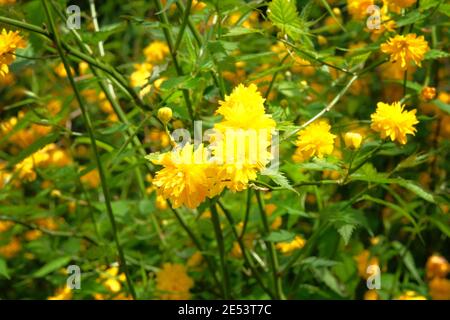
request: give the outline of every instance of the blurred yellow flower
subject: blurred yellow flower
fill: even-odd
[[[347,3],[348,11],[353,18],[357,20],[359,20],[363,19],[370,14],[367,10],[369,6],[374,5],[374,0],[347,0]]]
[[[450,300],[450,280],[443,278],[433,278],[429,283],[429,294],[432,298],[434,300]]]
[[[50,300],[71,300],[73,296],[73,292],[71,288],[67,286],[63,287],[65,288],[58,288],[54,296],[51,296],[46,299]]]
[[[195,268],[199,266],[202,262],[203,261],[203,257],[201,253],[198,251],[197,251],[188,259],[187,263],[187,267],[190,268]]]
[[[169,48],[165,42],[158,41],[154,41],[148,45],[143,51],[146,58],[147,62],[154,64],[156,64],[162,62],[166,56],[170,53]]]
[[[194,283],[187,273],[185,266],[178,264],[164,263],[161,269],[157,272],[156,277],[156,287],[159,292],[158,297],[163,300],[186,300],[190,299],[190,294],[189,290],[194,286]]]
[[[423,88],[420,94],[420,98],[424,101],[428,101],[433,100],[436,96],[436,88],[427,86]]]
[[[300,249],[304,247],[307,241],[300,236],[298,234],[293,240],[289,242],[285,242],[277,243],[276,245],[276,249],[277,249],[284,254],[288,255],[289,254],[294,251]]]
[[[80,178],[81,182],[86,185],[93,189],[97,188],[100,184],[100,177],[99,173],[97,169],[93,169],[82,176]]]
[[[426,297],[423,296],[418,294],[417,292],[413,291],[406,291],[406,292],[397,298],[397,300],[427,300]]]
[[[371,275],[367,271],[368,266],[373,265],[379,265],[379,261],[377,257],[371,256],[371,254],[368,250],[364,250],[356,256],[354,258],[357,264],[358,273],[360,277],[366,279]]]
[[[431,279],[437,277],[441,278],[445,278],[450,271],[450,265],[446,259],[442,256],[440,255],[434,254],[428,258],[426,265],[426,274],[428,279]]]
[[[401,144],[406,144],[407,140],[406,134],[410,134],[415,135],[416,129],[414,126],[418,123],[416,116],[416,109],[409,111],[404,110],[404,106],[397,102],[389,104],[378,102],[376,112],[371,115],[371,128],[375,131],[380,133],[382,140],[388,137],[393,141],[397,141]]]

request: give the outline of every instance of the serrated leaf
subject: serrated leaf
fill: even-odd
[[[270,169],[265,169],[260,173],[263,175],[267,176],[273,180],[277,185],[281,186],[281,187],[294,192],[298,195],[298,193],[291,185],[289,181],[281,171],[277,171]]]
[[[432,49],[425,53],[424,60],[437,59],[445,58],[450,57],[450,53],[443,51],[435,49]]]
[[[273,0],[269,5],[268,12],[268,16],[272,23],[281,30],[281,32],[288,35],[295,40],[298,40],[302,33],[306,33],[307,29],[304,23],[300,18],[296,6],[296,1],[292,0]]]
[[[337,228],[338,233],[340,234],[344,241],[345,245],[347,245],[348,244],[352,234],[354,233],[352,232],[356,229],[356,225],[348,224],[347,224]]]

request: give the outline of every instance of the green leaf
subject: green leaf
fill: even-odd
[[[9,271],[5,260],[2,258],[0,258],[0,275],[6,278],[6,279],[10,279]]]
[[[448,237],[450,237],[450,221],[449,217],[444,216],[440,215],[436,215],[434,216],[430,216],[429,219],[434,225],[440,229],[442,233],[443,233]]]
[[[344,241],[345,245],[347,245],[348,244],[352,234],[354,233],[352,232],[356,229],[356,225],[350,224],[346,224],[338,228],[337,229],[338,233],[341,235]]]
[[[439,12],[448,16],[450,16],[450,4],[441,4],[438,9]]]
[[[63,267],[64,267],[71,261],[72,257],[70,256],[64,256],[55,259],[50,262],[46,264],[35,272],[34,272],[32,276],[38,278],[43,277]]]
[[[401,27],[412,24],[414,24],[420,21],[425,19],[425,16],[418,11],[411,11],[400,19],[396,21],[396,25],[398,28]]]
[[[270,169],[266,169],[262,171],[261,170],[261,174],[269,177],[270,178],[278,185],[297,194],[299,193],[293,188],[289,182],[289,181],[285,176],[283,172]]]
[[[307,32],[307,28],[304,22],[300,18],[296,6],[296,1],[290,0],[273,0],[269,5],[268,11],[268,16],[274,25],[280,29],[283,33],[288,35],[295,40],[299,39],[301,34]]]
[[[437,107],[446,112],[449,114],[450,114],[450,105],[438,99],[435,100],[431,102],[437,106]]]
[[[423,199],[429,202],[434,203],[435,203],[434,195],[426,191],[421,187],[415,183],[411,181],[402,179],[398,178],[400,179],[393,179],[401,186],[414,193]]]
[[[424,59],[425,60],[429,60],[445,58],[450,57],[450,53],[443,51],[435,49],[431,49],[425,54]]]
[[[274,231],[269,234],[266,238],[265,240],[271,242],[286,242],[291,241],[295,238],[295,234],[285,230],[280,230],[278,231]]]
[[[415,265],[414,259],[413,256],[410,251],[399,242],[396,241],[392,243],[393,247],[398,250],[399,256],[402,258],[403,262],[414,278],[419,284],[423,284],[423,281],[420,276]]]
[[[262,33],[261,30],[256,29],[252,29],[243,27],[233,27],[226,33],[221,37],[230,37],[239,36],[256,33]]]

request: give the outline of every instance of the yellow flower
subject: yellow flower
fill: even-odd
[[[185,266],[179,264],[165,263],[160,271],[157,272],[156,277],[156,287],[159,292],[160,299],[167,300],[187,300],[190,298],[190,294],[189,290],[194,286],[194,283],[187,273]]]
[[[331,126],[324,120],[318,120],[320,121],[314,122],[304,129],[298,132],[298,139],[296,142],[297,149],[293,157],[294,161],[300,162],[308,159],[316,155],[318,158],[322,158],[326,155],[332,153],[334,148],[334,141],[336,136],[330,132]]]
[[[17,237],[13,237],[10,242],[2,246],[0,246],[0,257],[11,258],[12,258],[17,255],[20,251],[22,246],[20,241]]]
[[[369,290],[365,292],[364,296],[364,300],[378,300],[379,298],[378,294],[376,290]]]
[[[389,6],[390,10],[391,10],[396,13],[400,13],[402,8],[407,8],[411,6],[417,2],[417,0],[383,0],[384,4],[388,6]]]
[[[48,297],[48,300],[71,300],[73,295],[72,289],[70,287],[66,286],[63,288],[61,288],[57,290],[55,295],[53,296]]]
[[[429,293],[433,300],[450,300],[450,280],[443,278],[435,278],[429,282]]]
[[[162,123],[167,124],[172,118],[172,109],[168,107],[163,107],[159,109],[157,114],[158,118]]]
[[[374,5],[374,0],[347,0],[348,11],[353,18],[357,20],[360,20],[369,15],[368,11],[367,13],[367,8],[372,5]]]
[[[94,169],[92,170],[80,177],[81,182],[87,185],[91,188],[93,188],[93,189],[98,187],[100,183],[100,177],[99,173],[97,169]]]
[[[424,87],[421,92],[420,97],[423,101],[428,101],[433,100],[436,96],[436,88],[432,87]]]
[[[218,179],[214,193],[218,195],[225,186],[234,192],[246,189],[250,180],[255,180],[258,172],[262,170],[270,160],[270,152],[267,150],[270,144],[267,137],[268,133],[261,130],[263,137],[259,136],[257,131],[228,128],[224,134],[218,132],[213,138],[213,143],[211,147],[214,159],[217,163],[217,179]]]
[[[344,141],[346,146],[351,149],[359,149],[362,141],[362,135],[358,133],[352,132],[347,132],[344,137]]]
[[[140,64],[135,64],[134,67],[135,71],[131,74],[130,78],[131,84],[133,87],[137,87],[141,88],[141,90],[140,95],[143,96],[149,93],[151,87],[149,83],[148,84],[149,78],[150,78],[152,73],[153,67],[150,63],[144,63]]]
[[[9,73],[9,69],[8,65],[12,63],[15,59],[15,50],[19,48],[25,48],[26,44],[22,37],[20,36],[18,31],[6,31],[6,29],[2,29],[0,36],[0,78],[2,78]]]
[[[235,88],[231,94],[225,97],[225,101],[219,101],[220,106],[215,113],[223,115],[223,120],[214,126],[216,133],[211,137],[213,155],[219,166],[217,175],[221,180],[215,185],[214,194],[220,193],[222,188],[226,186],[233,191],[241,191],[246,189],[249,181],[256,179],[257,173],[263,169],[270,160],[271,155],[268,149],[270,146],[272,131],[276,125],[275,121],[269,115],[265,113],[264,102],[265,100],[258,91],[256,85],[252,84],[247,87],[241,84]]]
[[[383,140],[389,136],[392,141],[397,141],[402,144],[406,144],[407,140],[406,134],[410,134],[414,135],[416,131],[414,125],[418,123],[416,116],[416,110],[404,111],[404,106],[397,102],[389,104],[378,102],[376,112],[371,115],[371,128],[375,131],[380,133]]]
[[[367,279],[370,275],[370,273],[367,273],[367,270],[368,266],[373,265],[379,265],[379,261],[377,257],[371,256],[371,253],[367,250],[363,250],[361,253],[354,257],[357,263],[357,267],[359,276],[365,279]]]
[[[206,160],[206,149],[201,145],[195,150],[192,144],[186,144],[184,147],[175,149],[173,151],[162,154],[156,159],[151,159],[152,162],[163,166],[164,168],[157,172],[152,182],[157,188],[157,193],[165,199],[169,199],[172,203],[173,208],[177,208],[183,205],[193,209],[203,202],[210,193],[210,186],[208,182],[211,180],[209,173],[210,165]]]
[[[102,282],[106,289],[111,292],[114,293],[118,293],[122,288],[122,283],[126,280],[124,272],[119,275],[119,268],[116,264],[105,271],[101,273],[99,278],[98,281]]]
[[[166,200],[160,195],[158,195],[155,202],[156,206],[159,210],[164,210],[168,208],[168,205]]]
[[[195,268],[199,266],[202,262],[203,261],[203,257],[202,254],[198,251],[196,251],[189,259],[187,262],[187,267],[190,268]]]
[[[226,96],[224,101],[219,101],[220,106],[215,113],[222,115],[224,119],[221,123],[216,124],[215,128],[219,130],[225,129],[230,127],[236,129],[267,129],[269,130],[275,128],[276,123],[271,117],[271,115],[265,114],[264,102],[265,100],[258,91],[256,85],[251,84],[247,87],[241,84],[235,88],[231,94]]]
[[[289,254],[293,251],[304,247],[306,243],[306,240],[301,237],[297,235],[292,241],[288,242],[283,242],[276,244],[276,248],[284,254]]]
[[[406,70],[413,61],[417,66],[421,67],[421,62],[424,58],[425,53],[430,50],[427,42],[423,36],[419,36],[418,38],[416,34],[407,34],[406,36],[402,35],[396,35],[395,37],[391,37],[386,43],[381,44],[381,50],[383,53],[390,54],[390,59],[392,62],[401,61],[401,69]]]
[[[413,291],[406,291],[406,292],[397,298],[397,300],[427,300],[426,297],[419,295],[417,292]]]
[[[437,277],[441,278],[445,278],[450,271],[450,265],[444,257],[439,255],[434,254],[428,258],[426,265],[426,270],[427,278],[429,279]]]
[[[166,44],[166,43],[159,41],[155,41],[151,43],[144,49],[144,54],[148,63],[158,63],[162,62],[169,52],[169,48]]]
[[[60,77],[62,78],[66,78],[67,77],[67,73],[63,63],[61,61],[54,69],[55,73]],[[74,71],[72,67],[68,67],[70,68],[71,75],[74,75]]]

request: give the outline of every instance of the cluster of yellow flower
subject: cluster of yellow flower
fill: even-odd
[[[212,198],[227,188],[234,192],[246,189],[250,180],[256,179],[257,173],[263,169],[270,160],[270,154],[268,150],[271,141],[272,131],[275,127],[275,122],[264,110],[264,99],[253,84],[247,87],[241,84],[234,89],[231,95],[226,96],[225,100],[219,102],[220,106],[216,113],[223,116],[223,120],[214,126],[215,131],[211,136],[210,150],[201,143],[195,150],[193,145],[188,143],[184,146],[163,154],[151,161],[165,167],[158,172],[152,182],[157,187],[158,194],[171,201],[174,208],[184,205],[190,208],[195,208],[208,197]],[[209,152],[214,156],[211,158]]]

